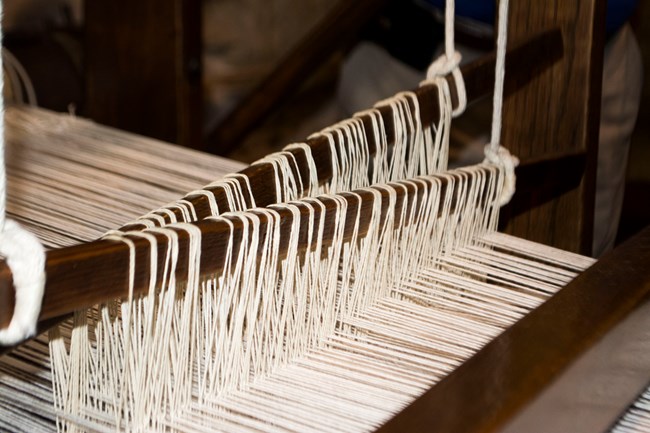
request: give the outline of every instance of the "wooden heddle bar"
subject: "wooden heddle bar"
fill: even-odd
[[[45,321],[113,299],[124,298],[129,294],[129,250],[124,243],[108,240],[99,240],[92,243],[92,249],[87,244],[54,250],[48,254],[48,288],[44,296],[40,319]],[[244,227],[240,219],[224,217],[229,219],[230,225],[224,221],[208,219],[194,223],[201,231],[201,257],[200,270],[201,276],[220,274],[223,268],[228,243],[233,242],[233,255],[237,254]],[[356,227],[359,233],[354,236],[364,237],[367,231],[375,197],[368,189],[340,194],[347,204],[347,209],[343,237],[344,243],[351,240]],[[401,209],[406,196],[413,195],[418,207],[424,191],[414,188],[412,181],[424,185],[438,184],[440,197],[450,194],[453,210],[456,191],[447,191],[448,177],[434,175],[393,184],[397,192],[393,209]],[[151,245],[146,239],[134,236],[130,238],[136,249],[135,261],[137,270],[133,284],[133,295],[147,291],[150,278]],[[324,219],[323,245],[327,246],[332,241],[335,221],[338,217],[336,202],[326,196],[312,199],[321,203],[324,211],[316,211],[314,225],[318,225],[320,218]],[[178,280],[183,281],[188,271],[189,238],[187,232],[177,228],[179,253],[176,274]],[[280,215],[281,222],[280,258],[286,252],[293,216],[290,211],[280,207],[275,209]],[[163,280],[164,262],[170,244],[163,234],[154,234],[157,240],[158,281]],[[301,212],[299,245],[307,245],[309,212],[306,207]],[[382,212],[378,224],[383,225],[389,209],[389,192],[382,187],[372,188],[381,195]],[[485,186],[482,193],[484,197],[480,202],[484,205],[495,199],[487,195],[496,193]],[[262,221],[259,235],[262,239],[266,233],[264,223],[266,216],[260,213]],[[394,227],[408,224],[408,219],[403,220],[397,219]],[[9,321],[12,316],[4,314],[2,318]],[[453,176],[461,176],[462,170]]]

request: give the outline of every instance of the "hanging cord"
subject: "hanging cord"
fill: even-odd
[[[0,345],[8,346],[13,345],[34,335],[40,311],[45,282],[45,252],[43,247],[34,235],[25,230],[13,220],[6,219],[6,181],[4,123],[4,101],[2,97],[0,107],[0,255],[4,257],[12,273],[15,290],[15,303],[13,316],[9,326],[5,329],[0,330]],[[4,82],[3,74],[0,72],[0,97],[2,93]],[[0,17],[2,10],[2,5],[0,1]]]
[[[502,206],[508,203],[514,194],[515,190],[516,177],[514,170],[519,163],[519,159],[511,155],[507,149],[500,145],[500,141],[502,122],[503,93],[505,73],[505,58],[507,41],[508,7],[509,0],[499,0],[498,23],[497,50],[495,76],[495,85],[493,103],[493,111],[491,137],[490,143],[485,148],[485,158],[484,162],[488,162],[505,170],[505,181],[499,203]]]
[[[446,0],[445,13],[445,52],[436,59],[429,67],[427,71],[426,80],[421,83],[421,85],[430,84],[437,78],[444,77],[450,73],[454,76],[458,97],[458,107],[452,111],[453,116],[456,117],[464,112],[467,104],[467,99],[464,81],[460,70],[461,54],[455,49],[454,32],[455,0]]]

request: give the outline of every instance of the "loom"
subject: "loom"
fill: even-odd
[[[408,261],[414,250],[432,250],[424,258],[446,251],[439,260],[421,262],[421,270],[390,282],[395,291],[387,296],[381,289],[371,305],[356,307],[366,296],[339,304],[362,313],[337,316],[338,325],[308,350],[298,349],[299,363],[284,362],[284,342],[275,342],[277,366],[248,366],[237,373],[241,378],[253,370],[261,379],[239,386],[221,382],[217,373],[214,387],[229,390],[204,406],[193,400],[180,403],[185,411],[173,419],[156,420],[156,428],[211,430],[364,430],[399,431],[412,430],[483,431],[505,426],[516,432],[545,416],[544,406],[565,383],[598,382],[592,375],[576,382],[574,369],[599,357],[598,350],[617,350],[616,341],[644,324],[648,233],[595,264],[589,258],[495,232],[494,208],[502,185],[486,181],[498,175],[488,167],[446,172],[444,148],[431,151],[437,141],[432,137],[422,139],[431,154],[410,166],[386,172],[392,187],[378,186],[368,171],[395,157],[396,149],[435,126],[438,133],[446,128],[443,88],[448,85],[450,102],[458,104],[456,79],[449,77],[404,96],[400,105],[381,104],[373,111],[333,127],[284,152],[198,190],[213,179],[242,168],[237,164],[39,110],[14,108],[7,112],[10,186],[9,209],[48,246],[48,283],[40,318],[43,329],[67,316],[68,323],[53,331],[69,345],[76,325],[102,322],[91,313],[69,315],[78,310],[150,290],[152,274],[164,283],[164,262],[171,247],[168,233],[129,237],[131,244],[100,235],[131,220],[122,230],[137,231],[178,221],[199,221],[202,236],[200,272],[186,266],[193,236],[180,227],[177,231],[178,264],[173,271],[180,281],[194,274],[220,274],[240,251],[250,264],[262,261],[261,252],[271,248],[271,229],[280,231],[276,247],[281,258],[306,254],[310,261],[326,260],[321,253],[338,239],[358,247],[339,251],[355,262],[354,273],[362,274],[364,238],[396,243]],[[94,420],[52,401],[46,334],[14,349],[2,359],[2,428],[32,431],[52,429],[58,412],[61,429],[110,430],[111,415]],[[527,70],[530,53],[542,49],[551,54],[537,63],[534,80],[561,58],[561,32],[552,29],[509,50],[509,73]],[[248,209],[254,206],[271,208],[278,216],[263,213],[259,244],[248,244],[243,241],[249,222],[240,218],[201,221],[218,209]],[[592,429],[608,429],[645,386],[649,378],[642,368],[636,369],[632,382]],[[354,131],[373,131],[380,122],[386,126],[383,135],[366,134],[366,169],[351,173],[343,167]],[[493,80],[494,58],[466,67],[463,74],[469,100],[488,90],[483,83]],[[303,202],[287,209],[272,205],[310,193],[324,192],[337,183],[357,193]],[[9,270],[2,268],[2,324],[11,319],[13,290]],[[434,246],[408,244],[407,230],[428,228]],[[418,127],[398,133],[394,114],[419,115]],[[647,395],[637,400],[619,423],[618,429],[642,415]],[[428,216],[410,209],[434,209],[433,215],[451,221],[440,234]],[[478,220],[486,223],[477,229],[460,214],[466,206]],[[521,178],[549,162],[522,163]],[[117,405],[98,396],[86,409]],[[298,237],[287,239],[284,234],[295,221]],[[74,212],[78,197],[90,195],[92,200],[78,204],[83,212]],[[363,280],[348,276],[347,285],[363,287]],[[412,321],[390,323],[402,311]],[[433,173],[417,179],[420,163]],[[522,92],[523,82],[505,92]],[[131,273],[132,254],[139,271]],[[322,226],[322,236],[314,237],[315,229]],[[271,305],[281,311],[286,301]],[[259,336],[273,341],[273,332]],[[45,209],[34,204],[54,202]],[[167,201],[170,205],[149,213]],[[300,333],[301,326],[286,327]],[[627,284],[619,284],[625,273]]]

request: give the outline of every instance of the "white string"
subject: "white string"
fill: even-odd
[[[288,151],[296,149],[302,150],[306,160],[308,175],[309,175],[307,189],[305,193],[306,196],[317,196],[320,191],[318,178],[317,167],[312,154],[311,147],[305,143],[293,143],[284,147],[283,150]]]
[[[445,8],[445,53],[447,58],[451,58],[456,53],[454,40],[455,36],[454,31],[455,5],[455,0],[447,0]]]
[[[226,213],[213,221],[237,221],[244,229],[235,257],[232,235],[226,248],[225,266],[217,281],[210,279],[179,286],[174,281],[178,247],[173,225],[154,230],[165,233],[172,247],[167,249],[164,281],[174,306],[164,314],[151,307],[113,308],[115,317],[105,316],[100,334],[79,314],[76,323],[87,331],[75,331],[68,355],[58,349],[57,368],[71,373],[56,374],[57,380],[71,383],[58,385],[65,396],[87,395],[87,400],[62,401],[56,405],[65,409],[66,425],[89,429],[105,425],[107,419],[92,401],[114,401],[114,415],[123,429],[141,428],[204,431],[203,423],[233,431],[245,426],[267,431],[282,431],[281,425],[303,431],[332,430],[347,424],[350,430],[365,430],[396,410],[475,351],[501,329],[467,322],[466,315],[473,311],[490,323],[510,323],[542,300],[527,289],[533,285],[548,294],[561,285],[538,284],[531,276],[545,277],[552,269],[547,267],[522,278],[509,271],[500,273],[504,285],[512,284],[513,291],[485,284],[486,263],[493,263],[488,247],[463,256],[463,248],[470,247],[491,221],[499,189],[485,187],[485,178],[498,168],[478,166],[389,185],[377,185],[352,194],[324,196],[246,212]],[[423,268],[442,285],[460,286],[468,292],[459,297],[446,288],[438,301],[418,279]],[[325,202],[334,204],[332,241],[323,252],[317,244],[323,240]],[[286,258],[277,259],[281,243],[280,213],[292,214]],[[460,317],[421,307],[421,303],[443,302],[449,311],[450,299],[463,300]],[[360,199],[373,196],[367,235],[360,237]],[[372,366],[349,375],[339,366],[355,356]],[[381,349],[388,358],[369,358],[353,348],[360,344]],[[157,316],[156,340],[143,340],[153,314]],[[489,298],[486,311],[467,294],[471,290]],[[444,357],[413,349],[433,345],[450,356]],[[130,355],[113,362],[105,354],[126,349]],[[155,382],[143,384],[140,374],[152,374],[150,365],[156,366]],[[394,369],[401,363],[428,366],[411,371]],[[115,371],[124,372],[119,387],[110,383]],[[300,238],[301,221],[308,222],[306,242]],[[333,415],[333,423],[322,425],[317,420]],[[499,267],[509,267],[508,259],[498,259]],[[336,385],[337,393],[329,394],[327,384]],[[173,391],[164,388],[165,383],[178,384]],[[330,374],[350,376],[350,383]],[[343,234],[351,230],[351,238],[343,243]],[[331,340],[343,350],[332,351]],[[201,251],[198,240],[190,250]],[[505,304],[517,305],[513,314]],[[202,422],[191,414],[201,412]],[[150,351],[165,341],[166,347]],[[352,423],[350,405],[355,408]],[[102,338],[88,339],[94,333]]]
[[[51,248],[65,246],[96,238],[111,227],[117,227],[147,211],[180,196],[184,193],[207,183],[221,173],[236,171],[242,168],[240,164],[102,127],[82,119],[73,119],[51,112],[28,108],[12,107],[7,110],[7,172],[10,187],[7,193],[7,211]],[[49,353],[46,336],[39,336],[36,340],[24,344],[0,359],[0,431],[54,431],[53,410]],[[66,346],[71,330],[68,324],[61,331],[65,345],[57,348],[65,360],[68,356]],[[153,375],[145,381],[150,388],[143,388],[143,394],[154,387],[155,379]],[[99,362],[108,369],[110,357],[106,356]],[[71,369],[64,367],[56,370],[67,377]],[[83,339],[83,333],[75,331],[75,339]],[[165,177],[172,179],[168,184],[163,181]],[[85,324],[87,317],[78,319]],[[154,371],[158,364],[151,362]]]
[[[498,25],[496,47],[495,77],[491,133],[490,148],[495,153],[500,145],[502,121],[502,116],[503,94],[505,74],[505,60],[507,45],[508,11],[508,6],[509,0],[499,0],[498,15]]]
[[[43,296],[45,283],[45,250],[36,237],[12,220],[5,220],[3,230],[0,234],[0,255],[5,258],[6,262],[12,273],[15,292],[15,302],[12,320],[7,328],[0,330],[0,345],[10,346],[30,337],[35,334]]]
[[[439,171],[445,169],[448,155],[450,89],[445,81],[438,85],[438,102],[441,108],[439,119],[430,126],[423,127],[420,116],[419,101],[413,92],[403,92],[388,100],[381,102],[378,106],[390,106],[396,126],[394,152],[388,149],[386,132],[381,113],[376,109],[358,113],[351,119],[345,120],[315,135],[325,136],[330,144],[332,159],[332,179],[321,186],[318,180],[318,172],[309,146],[304,143],[289,145],[283,151],[268,156],[254,164],[268,163],[275,172],[276,192],[281,202],[328,191],[334,193],[351,190],[372,184]],[[201,196],[207,200],[209,211],[199,217],[204,218],[217,215],[225,210],[243,210],[255,207],[255,202],[249,178],[242,174],[231,174],[202,188],[186,194],[184,199],[177,200],[137,218],[131,225],[151,228],[162,226],[178,221],[193,222],[199,218],[191,200]],[[292,151],[299,148],[303,150],[307,163],[307,178],[303,181],[298,162]],[[124,154],[124,159],[115,159],[115,166],[109,168],[122,172],[117,163],[127,164],[135,155],[126,153],[126,149],[120,149]],[[226,209],[220,209],[215,195],[220,191],[225,195],[227,202]],[[369,139],[374,141],[376,150],[372,158],[369,153]],[[159,181],[163,183],[178,180],[153,177],[152,182]],[[76,182],[72,176],[52,172],[52,176],[70,177],[69,182]],[[97,145],[92,149],[106,155],[111,154]],[[105,162],[98,158],[90,158],[98,167]],[[70,201],[69,196],[62,196],[61,201]],[[366,117],[371,125],[370,129],[365,126]],[[29,156],[39,160],[39,153]],[[62,203],[61,209],[69,209],[68,205]],[[111,226],[125,224],[121,221]],[[104,186],[99,182],[94,187]],[[137,202],[139,197],[132,197]],[[59,123],[72,125],[63,121]],[[135,176],[130,172],[124,174]]]
[[[495,85],[493,101],[493,106],[491,138],[490,142],[485,148],[485,161],[503,168],[505,172],[504,184],[500,201],[501,206],[507,204],[511,199],[514,194],[516,181],[515,168],[520,162],[516,157],[511,155],[507,149],[500,145],[502,120],[503,93],[505,73],[505,61],[507,41],[508,15],[508,0],[499,0],[498,19],[497,48],[495,75]]]
[[[454,117],[458,116],[464,112],[467,105],[467,98],[464,80],[460,71],[461,54],[455,49],[454,34],[455,0],[446,0],[445,11],[445,50],[437,59],[433,61],[427,70],[426,80],[421,83],[422,85],[435,83],[436,78],[444,77],[451,73],[455,80],[458,98],[458,107],[452,111]]]
[[[350,246],[358,246],[354,248],[347,247],[339,253],[337,248],[331,248],[326,257],[326,263],[331,264],[324,268],[322,261],[318,260],[314,261],[314,268],[322,276],[318,279],[310,281],[309,287],[316,291],[309,295],[310,303],[309,301],[310,308],[307,316],[313,325],[328,323],[334,323],[325,317],[332,317],[330,313],[326,313],[326,311],[333,311],[331,306],[336,292],[325,288],[338,286],[338,275],[343,276],[341,283],[341,287],[348,287],[351,283],[353,288],[350,296],[339,296],[339,300],[346,300],[347,307],[339,309],[339,311],[346,311],[354,313],[363,309],[363,305],[367,305],[375,297],[370,293],[374,293],[377,289],[367,290],[373,287],[391,287],[392,283],[384,284],[378,284],[378,282],[387,277],[401,279],[399,270],[407,269],[415,269],[415,267],[409,266],[380,266],[377,275],[382,276],[378,278],[370,274],[365,273],[372,268],[368,261],[377,256],[373,241],[376,236],[370,236],[369,239],[365,239],[360,242],[354,241],[346,244]],[[250,305],[250,300],[259,299],[256,294],[252,299],[246,294],[261,293],[257,291],[261,288],[259,281],[268,281],[270,285],[268,287],[274,288],[278,286],[272,278],[265,277],[260,279],[256,276],[257,269],[264,269],[265,258],[259,264],[259,268],[256,264],[259,259],[256,252],[260,250],[267,256],[269,238],[268,235],[272,230],[266,230],[267,235],[263,245],[257,246],[260,241],[254,239],[257,232],[256,228],[259,223],[259,219],[249,216],[240,220],[246,224],[246,232],[252,230],[251,238],[253,243],[248,247],[240,249],[239,257],[243,258],[245,261],[238,260],[238,262],[246,265],[238,267],[243,273],[241,278],[232,282],[242,281],[243,286],[236,292],[242,295],[247,303],[241,304],[243,309],[247,310],[246,305]],[[225,350],[218,352],[226,355],[233,352],[225,348],[232,347],[236,350],[244,350],[245,357],[238,357],[234,361],[230,358],[226,357],[219,364],[222,366],[217,369],[211,368],[204,371],[220,371],[230,365],[240,366],[238,370],[234,370],[227,374],[226,373],[220,374],[216,377],[220,377],[231,378],[225,383],[215,388],[218,389],[233,389],[232,387],[239,383],[246,378],[245,372],[250,370],[251,363],[254,362],[260,366],[266,365],[257,358],[255,359],[249,357],[252,356],[251,346],[241,346],[242,339],[238,332],[232,335],[228,340],[218,344],[206,346],[223,348]],[[393,237],[386,237],[385,230],[394,226],[391,219],[396,217],[403,218],[406,211],[409,207],[404,204],[399,214],[389,213],[383,229],[378,231],[369,230],[373,233],[381,234],[378,239],[383,239],[383,257],[389,257],[391,251],[399,251],[406,248],[393,246],[392,242],[396,242],[397,239],[410,239],[406,236],[403,236],[399,231],[394,233]],[[307,348],[321,340],[310,332],[307,333],[301,333],[302,337],[297,340],[302,341],[306,338],[315,343],[299,343],[297,347]],[[449,212],[451,202],[455,199],[462,197],[463,193],[458,193],[454,192],[454,188],[449,188],[445,198],[446,208]],[[243,341],[251,342],[262,340],[249,334]],[[379,200],[373,202],[376,216],[381,208]],[[297,289],[289,292],[300,294],[300,297],[305,296],[306,291]],[[250,310],[248,318],[258,317],[257,311],[261,310]],[[418,214],[423,216],[430,215],[432,212],[428,209],[424,209]],[[336,218],[336,222],[341,223],[346,220],[345,215],[341,215]],[[343,224],[338,224],[339,229],[335,229],[335,233],[342,233],[343,228]],[[284,299],[276,305],[285,305],[290,306],[291,304]],[[330,197],[342,205],[344,202],[337,196]],[[339,273],[339,261],[347,266]],[[446,243],[454,238],[445,234],[444,238]],[[445,230],[437,230],[437,237],[446,232]],[[200,339],[195,342],[197,348],[203,344]],[[273,359],[284,359],[273,352]],[[295,272],[285,271],[285,277],[293,274]],[[320,329],[322,333],[328,327],[322,328],[320,327],[308,329]],[[245,246],[249,244],[244,238],[241,245]],[[347,133],[346,130],[344,127],[341,132],[344,137]],[[445,216],[443,220],[455,221],[458,219],[450,219]],[[215,319],[209,315],[205,317],[210,321]],[[322,231],[323,218],[321,218],[319,223]],[[425,238],[429,238],[432,233],[426,232]],[[331,269],[336,272],[324,272],[324,269]],[[359,220],[358,215],[352,219],[358,223]],[[293,323],[297,325],[304,322],[299,320]],[[215,306],[211,311],[217,311],[220,309]],[[314,258],[320,258],[322,254],[318,253]],[[428,197],[434,198],[436,194],[429,194]],[[394,197],[393,193],[389,189],[390,197]],[[305,263],[312,263],[312,260],[305,260]],[[264,296],[260,299],[269,299],[269,296]],[[285,184],[285,187],[291,188],[290,184]],[[405,114],[401,114],[406,119],[409,117]],[[414,221],[413,227],[419,227]],[[257,368],[252,371],[264,371]],[[123,419],[131,419],[131,416],[127,416]],[[81,341],[80,336],[74,341]],[[262,312],[267,310],[264,308],[260,307]],[[453,182],[455,177],[448,178]],[[380,259],[378,263],[382,263],[384,259]],[[128,409],[131,413],[136,409]],[[399,107],[395,113],[400,113]],[[351,160],[354,160],[354,155],[351,155]],[[463,179],[468,178],[460,176],[459,179]],[[207,391],[200,394],[205,396]],[[156,406],[152,403],[147,406]],[[298,279],[302,281],[308,281],[310,280]],[[288,283],[286,287],[292,287]],[[230,305],[229,301],[224,305]],[[284,335],[281,331],[278,335]],[[392,207],[389,201],[389,208]],[[464,209],[462,206],[457,209]],[[462,218],[457,221],[464,221]],[[310,274],[306,270],[305,274]],[[391,198],[392,202],[396,199]],[[397,254],[392,256],[399,257]],[[305,328],[302,325],[300,329]],[[315,335],[324,335],[318,333]],[[204,383],[210,383],[210,380]],[[252,330],[249,326],[247,329]],[[251,322],[246,321],[250,325]],[[203,329],[202,325],[199,329]],[[195,335],[200,335],[200,332]]]
[[[266,156],[251,165],[268,164],[273,168],[274,174],[276,199],[275,202],[281,203],[303,197],[304,193],[303,185],[299,167],[295,157],[291,152],[283,150]]]
[[[469,312],[489,324],[508,326],[534,302],[527,292],[520,302],[506,291],[480,285],[485,281],[485,264],[472,264],[490,253],[491,247],[460,257],[454,250],[471,238],[469,228],[482,218],[477,212],[491,215],[496,191],[492,190],[483,199],[478,193],[485,172],[493,173],[488,179],[498,178],[499,168],[483,166],[470,172],[406,181],[390,189],[407,188],[409,197],[426,197],[426,206],[408,200],[391,213],[393,219],[408,218],[409,223],[388,235],[378,227],[370,230],[381,239],[382,250],[374,247],[379,243],[361,239],[325,253],[316,247],[307,260],[287,258],[279,277],[274,275],[272,255],[267,252],[260,267],[252,266],[252,257],[275,248],[272,237],[259,237],[256,251],[248,241],[248,259],[241,262],[239,282],[246,271],[247,282],[236,291],[225,289],[240,284],[228,276],[221,284],[204,277],[201,298],[210,296],[214,309],[204,307],[209,303],[201,299],[195,314],[203,316],[199,324],[185,325],[182,333],[176,324],[160,326],[160,339],[149,343],[130,336],[131,353],[145,353],[138,363],[132,355],[129,377],[147,376],[145,363],[158,373],[145,380],[140,395],[164,395],[164,375],[173,373],[170,365],[188,365],[178,362],[160,363],[167,349],[179,356],[189,352],[181,343],[183,332],[193,334],[195,377],[205,377],[201,398],[195,389],[187,403],[197,412],[185,411],[172,424],[196,431],[210,430],[205,425],[228,423],[233,430],[259,422],[260,430],[279,431],[278,424],[269,425],[257,420],[262,419],[294,426],[308,423],[309,429],[295,428],[301,431],[318,429],[318,421],[329,417],[324,405],[335,411],[329,431],[342,430],[349,421],[350,430],[361,429],[383,418],[449,371],[470,350],[462,345],[450,359],[412,350],[415,343],[432,344],[433,331],[439,333],[446,348],[450,348],[446,327],[422,316],[410,300],[459,310],[456,320],[460,323]],[[108,379],[110,371],[122,371],[106,352],[83,369],[68,364],[68,356],[86,360],[94,322],[78,314],[74,350],[68,353],[57,349],[65,362],[57,367],[59,380],[90,374],[97,365]],[[230,307],[235,299],[241,300],[246,324],[254,325],[246,339],[252,343],[242,346],[234,333],[211,346],[207,337],[225,328],[207,324],[226,323],[239,311]],[[168,421],[158,419],[167,407],[158,399],[143,398],[123,406],[130,414],[143,410],[143,419],[154,419],[151,429],[162,429]],[[323,219],[316,216],[323,208],[319,198],[291,205],[313,210],[310,240],[323,240]],[[108,382],[86,394],[93,399],[76,407],[105,418],[97,404],[104,392],[116,392]],[[413,316],[412,326],[398,323],[396,330],[413,328],[414,337],[402,338],[384,322]],[[380,310],[367,300],[379,288],[390,289],[398,304],[380,296]],[[336,287],[354,287],[344,310],[331,307],[341,292]],[[65,415],[69,422],[84,430],[108,431],[77,416]],[[360,372],[354,371],[359,381],[346,382],[338,377],[351,372],[340,365],[359,366]],[[149,348],[163,342],[166,328],[174,342],[153,352]],[[351,311],[350,320],[331,327],[340,315],[331,311]],[[137,306],[130,314],[132,323],[146,323]],[[340,237],[345,229],[345,215],[341,209],[336,230]],[[451,186],[441,199],[441,178],[450,179]],[[524,278],[512,284],[514,293],[530,282]],[[446,252],[442,263],[450,272],[440,272],[438,251]],[[354,139],[354,129],[341,130],[345,140]],[[208,384],[224,377],[232,378],[212,389]],[[490,332],[483,330],[480,322],[471,331],[483,336]],[[466,198],[474,203],[454,208],[453,203]],[[228,375],[230,365],[242,366],[237,375]],[[340,386],[340,395],[326,393],[330,386]],[[295,371],[302,384],[284,378]],[[205,365],[213,354],[223,355],[217,362]],[[180,318],[180,307],[164,314]],[[252,416],[228,414],[228,407]],[[513,278],[512,272],[503,272],[505,284]],[[110,316],[102,321],[104,328],[116,320]],[[475,342],[461,333],[458,342]],[[298,250],[298,239],[293,238],[291,250]],[[508,259],[498,258],[499,267],[509,263]],[[255,375],[242,375],[248,365]],[[268,358],[257,356],[269,347]],[[219,398],[211,397],[214,389],[220,390]],[[279,319],[268,320],[277,309]],[[113,344],[119,353],[122,339]],[[395,283],[378,284],[389,277]],[[260,227],[269,227],[262,216]],[[403,269],[412,269],[412,275],[404,274]],[[360,161],[360,157],[352,155],[349,160]],[[388,186],[379,189],[392,194]],[[253,222],[247,218],[251,234]],[[291,403],[304,397],[302,404]],[[101,337],[108,340],[108,330]],[[313,392],[322,389],[321,397]]]

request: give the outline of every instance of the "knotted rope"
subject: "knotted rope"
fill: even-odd
[[[427,71],[426,80],[421,84],[429,84],[437,78],[444,77],[450,73],[453,75],[456,85],[458,97],[458,107],[452,111],[453,116],[455,117],[463,113],[467,105],[467,99],[464,81],[459,67],[462,57],[460,53],[455,49],[454,30],[455,0],[446,0],[445,15],[445,51],[436,60],[432,62]]]
[[[503,93],[505,73],[505,59],[507,42],[508,6],[509,0],[499,0],[498,21],[497,50],[495,73],[495,85],[493,101],[493,111],[490,143],[485,148],[485,158],[484,162],[490,163],[505,169],[506,175],[504,184],[500,199],[500,205],[502,206],[508,203],[514,194],[515,190],[516,178],[514,169],[519,164],[519,160],[514,156],[504,147],[500,145],[500,141],[502,122]]]

